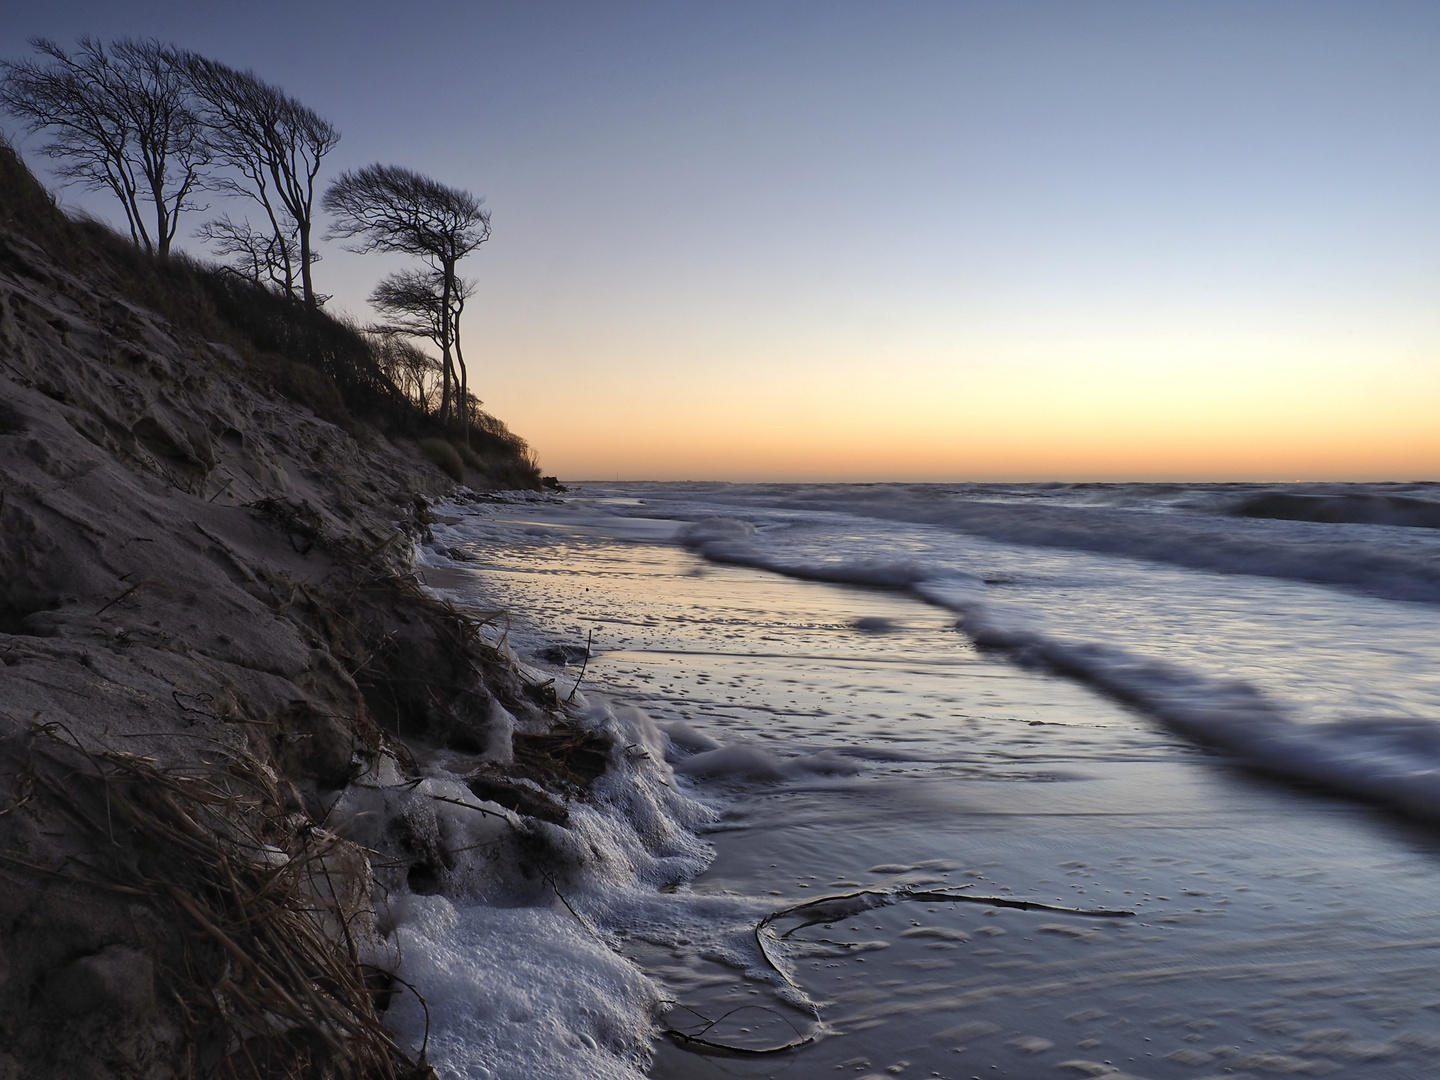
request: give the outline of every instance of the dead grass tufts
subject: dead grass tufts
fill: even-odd
[[[325,539],[324,523],[319,514],[308,504],[267,497],[248,504],[248,507],[273,524],[285,534],[292,547],[300,554],[308,554],[316,545]]]
[[[345,860],[364,857],[336,837],[287,816],[274,774],[255,758],[233,750],[216,753],[210,771],[168,771],[149,758],[114,751],[86,752],[54,725],[32,728],[27,773],[32,790],[84,839],[86,856],[71,858],[60,870],[46,870],[6,851],[0,857],[11,869],[60,876],[71,884],[154,909],[179,939],[155,944],[164,1004],[172,1005],[182,1028],[183,1076],[312,1080],[420,1080],[435,1075],[423,1059],[411,1060],[383,1027],[360,953],[368,933],[369,908],[355,899],[355,876]]]

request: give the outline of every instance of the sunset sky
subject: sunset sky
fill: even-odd
[[[26,37],[157,36],[259,73],[329,117],[344,133],[327,175],[374,161],[406,165],[487,197],[495,234],[463,270],[481,286],[465,315],[472,387],[563,478],[829,479],[1440,478],[1440,11],[1436,3],[1091,2],[813,3],[251,3],[231,5],[0,1],[0,56],[27,56]],[[365,295],[395,262],[349,254],[329,243],[316,275],[334,308],[368,319]],[[63,201],[118,220],[105,198],[70,190]],[[20,148],[44,175],[33,137]]]

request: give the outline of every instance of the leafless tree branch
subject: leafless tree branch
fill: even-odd
[[[217,160],[235,171],[239,178],[224,178],[221,182],[226,190],[255,200],[264,208],[276,240],[276,250],[284,256],[287,234],[294,231],[296,257],[282,263],[286,289],[293,295],[297,278],[302,298],[309,307],[317,304],[310,269],[316,259],[312,238],[316,181],[323,159],[338,143],[341,133],[323,117],[249,71],[239,71],[189,51],[180,55],[180,62],[208,127]]]

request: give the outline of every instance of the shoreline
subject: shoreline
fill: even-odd
[[[670,988],[744,1003],[764,985],[792,1005],[811,992],[753,973],[755,922],[819,889],[893,888],[970,872],[1046,900],[1073,872],[1123,895],[1152,853],[1127,819],[1147,816],[1233,890],[1204,912],[1174,908],[1146,933],[1233,923],[1260,937],[1281,885],[1307,886],[1306,870],[1262,835],[1268,807],[1315,853],[1368,834],[1368,810],[1330,811],[1308,825],[1303,794],[1255,795],[1243,777],[1181,781],[1192,766],[1117,703],[958,646],[951,615],[910,615],[911,597],[767,576],[758,566],[691,567],[691,552],[655,543],[631,580],[581,603],[578,578],[515,609],[520,621],[630,620],[640,646],[609,655],[569,692],[573,664],[545,670],[518,657],[502,610],[459,610],[423,587],[466,578],[464,551],[441,545],[454,566],[416,576],[415,553],[450,524],[431,508],[458,489],[417,447],[345,412],[278,358],[211,341],[133,298],[113,264],[84,271],[48,255],[18,228],[0,229],[0,880],[0,1077],[167,1076],[234,1063],[244,1075],[285,1075],[331,1059],[358,1073],[424,1078],[423,1046],[470,1060],[522,1060],[533,1075],[557,1061],[585,1075],[698,1075],[699,1064],[651,1038]],[[856,981],[887,965],[915,999],[897,1010],[839,982],[834,942],[801,941],[787,962],[816,968],[815,998],[837,994],[836,1023],[869,1047],[863,1068],[902,1063],[905,1039],[1018,1055],[1017,1076],[1054,1049],[1071,1016],[1015,972],[1107,989],[1086,967],[1100,945],[1142,985],[1171,958],[1148,942],[1037,927],[1052,950],[1027,949],[1036,928],[1003,912],[916,928],[891,909],[847,970]],[[933,663],[931,697],[962,702],[971,761],[936,759],[979,803],[912,776],[880,696],[858,711],[844,704],[830,649],[894,653],[862,678],[930,709],[914,686],[886,683],[917,661],[882,643],[924,620],[947,657]],[[647,651],[665,632],[664,602],[706,578],[725,583],[712,632],[821,642],[808,692],[828,708],[821,727],[805,730],[785,652]],[[1050,762],[1021,712],[1050,721],[1066,710],[1163,761],[1142,766]],[[1223,803],[1237,792],[1250,812],[1235,834],[1287,863],[1278,885],[1255,882],[1233,848],[1211,842],[1231,827]],[[1381,824],[1386,859],[1326,863],[1333,903],[1397,866],[1404,830]],[[1176,1063],[1265,1069],[1267,1060],[1207,1044]],[[1305,1053],[1358,1060],[1381,1040],[1314,1038]],[[1344,947],[1353,908],[1300,926]],[[927,1034],[921,1008],[991,1014]],[[990,1002],[1036,1001],[1036,1025],[1016,1029]],[[1219,931],[1184,955],[1204,971],[1230,943]],[[661,540],[671,526],[635,517],[625,540]],[[1425,920],[1407,885],[1384,884],[1388,902]],[[698,795],[733,784],[721,823]],[[766,790],[804,811],[765,817]],[[1402,1031],[1384,1044],[1395,1058],[1422,1045]],[[1267,977],[1282,969],[1286,944],[1270,936]],[[962,974],[915,976],[965,967],[941,945],[980,959]],[[796,620],[758,629],[757,613],[783,610]],[[1355,997],[1363,981],[1342,973],[1331,982]],[[1254,1041],[1219,1012],[1202,1020]],[[834,815],[836,793],[863,810]],[[1112,826],[1125,857],[1105,847]]]
[[[258,1077],[331,1066],[376,1076],[427,1076],[429,1068],[380,1019],[401,987],[387,971],[385,888],[425,889],[445,873],[441,849],[401,821],[367,850],[331,816],[337,795],[368,782],[406,783],[418,776],[417,754],[447,753],[483,774],[463,801],[503,820],[522,841],[588,789],[610,758],[611,742],[560,708],[552,688],[526,680],[510,655],[487,645],[471,618],[429,597],[412,577],[413,543],[429,534],[429,499],[457,489],[417,448],[350,415],[343,427],[317,412],[336,396],[314,372],[300,400],[290,393],[303,373],[283,360],[208,341],[133,298],[125,260],[59,214],[11,157],[4,178],[28,216],[0,226],[0,879],[0,1077],[168,1076],[225,1067]],[[96,258],[53,259],[30,234]],[[547,849],[530,845],[519,869],[541,873]]]

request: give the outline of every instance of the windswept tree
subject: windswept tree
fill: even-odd
[[[317,177],[324,157],[339,142],[340,132],[323,117],[249,71],[240,71],[193,53],[183,53],[180,61],[198,102],[217,161],[233,170],[236,176],[219,176],[216,187],[255,200],[266,213],[274,240],[269,250],[280,259],[275,268],[286,292],[293,296],[297,290],[307,306],[318,306],[310,269],[316,260],[312,238]]]
[[[445,318],[445,289],[441,274],[434,270],[409,270],[388,275],[380,281],[369,297],[370,304],[392,321],[375,328],[381,333],[426,338],[443,350],[447,325],[458,375],[458,393],[461,417],[467,420],[470,414],[467,367],[463,357],[461,319],[466,301],[474,295],[476,286],[473,281],[456,277],[449,295],[449,320]]]
[[[356,240],[350,249],[359,252],[399,252],[422,258],[439,277],[439,344],[442,354],[442,422],[450,422],[454,368],[454,320],[452,300],[457,291],[457,263],[490,238],[490,216],[479,197],[460,189],[452,188],[404,167],[375,165],[341,175],[325,192],[321,205],[333,216],[332,237]]]
[[[429,412],[437,405],[434,399],[436,388],[432,376],[441,370],[438,361],[408,340],[402,331],[391,332],[385,328],[372,328],[369,332],[375,358],[385,376],[407,397],[416,402],[424,412]]]
[[[100,41],[85,36],[71,53],[49,39],[35,38],[29,43],[44,59],[0,62],[0,104],[34,132],[46,132],[50,138],[41,151],[59,162],[57,173],[65,181],[112,192],[123,204],[133,243],[167,260],[180,216],[199,188],[210,154],[206,129],[194,111],[177,49],[151,39],[119,39],[107,51]]]

